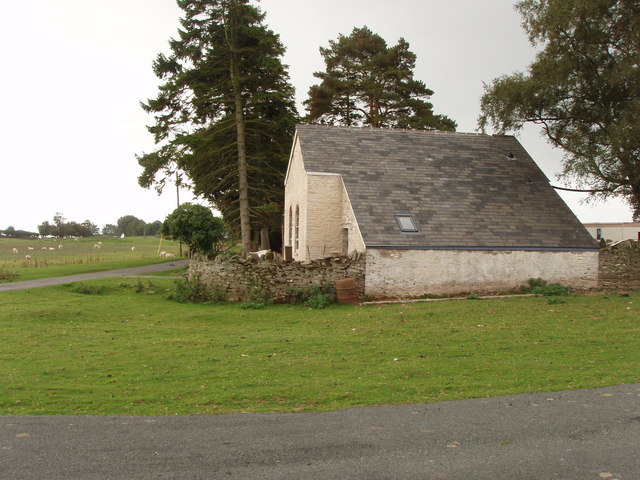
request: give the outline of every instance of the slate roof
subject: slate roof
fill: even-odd
[[[595,241],[549,184],[548,180],[515,137],[423,131],[339,127],[315,125],[299,125],[297,131],[306,172],[341,174],[366,247],[493,249],[598,249]],[[402,233],[394,214],[413,214],[419,233]]]

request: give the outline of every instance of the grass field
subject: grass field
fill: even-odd
[[[124,238],[102,237],[90,237],[77,240],[69,239],[39,239],[35,240],[0,238],[0,282],[28,280],[111,269],[132,267],[165,261],[165,259],[158,256],[159,249],[178,255],[180,246],[175,242],[164,240],[160,244],[160,239],[155,237],[134,237]],[[13,253],[13,248],[17,249],[19,253]]]
[[[94,281],[79,288],[77,284],[0,294],[0,414],[195,414],[278,411],[321,411],[355,406],[423,402],[640,382],[640,291],[625,297],[606,294],[565,298],[567,303],[551,304],[544,297],[457,301],[364,307],[333,306],[321,311],[301,306],[269,306],[263,310],[245,310],[236,305],[203,305],[181,304],[165,300],[173,280],[152,278],[143,280],[117,279]]]

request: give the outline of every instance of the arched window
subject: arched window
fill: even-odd
[[[299,248],[299,226],[300,220],[299,207],[300,206],[296,205],[295,214],[295,236],[294,249],[296,252]]]
[[[293,245],[293,222],[292,209],[290,206],[288,214],[288,236],[287,241],[288,239],[288,245]]]

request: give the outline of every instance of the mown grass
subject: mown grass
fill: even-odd
[[[422,402],[610,385],[640,381],[640,293],[625,297],[606,295],[568,297],[565,304],[551,305],[542,297],[358,307],[334,306],[318,311],[301,306],[268,306],[262,310],[246,310],[234,305],[202,305],[180,304],[163,299],[172,287],[171,279],[135,279],[94,281],[79,288],[77,284],[0,294],[0,414],[124,414],[145,415],[283,411],[320,411],[357,406]]]
[[[102,237],[89,237],[76,240],[70,239],[37,239],[33,240],[21,239],[0,238],[0,282],[30,280],[113,269],[133,267],[166,261],[166,259],[158,256],[159,246],[162,250],[178,255],[179,249],[177,242],[164,240],[160,244],[160,239],[155,237],[132,237],[124,238]],[[18,248],[18,254],[13,253],[13,248]],[[95,248],[99,241],[101,243],[100,248]]]

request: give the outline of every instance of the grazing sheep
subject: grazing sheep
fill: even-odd
[[[59,246],[58,244],[58,249],[62,249],[63,247],[63,246],[61,243]]]
[[[101,247],[102,246],[98,243],[99,244],[94,244],[93,247],[95,249],[100,249]]]
[[[132,252],[136,251],[135,250],[135,246],[132,246],[131,249]]]
[[[159,256],[164,257],[165,257],[167,252],[165,251],[161,251],[163,252],[160,252]]]
[[[41,250],[47,250],[47,247],[41,247]]]
[[[29,259],[30,261],[32,257],[30,255],[26,255],[25,258],[25,260],[29,261]]]
[[[17,248],[13,248],[12,251],[12,253],[17,254],[19,253]]]
[[[34,247],[29,246],[26,248],[30,251],[34,250]]]
[[[172,253],[167,252],[165,255],[166,258],[172,258],[176,256]]]
[[[49,247],[48,249],[49,251],[53,251],[56,249],[53,247]]]

